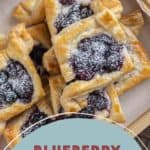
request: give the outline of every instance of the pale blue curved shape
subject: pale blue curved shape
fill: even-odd
[[[47,145],[50,147],[53,145],[101,145],[121,145],[121,148],[118,150],[141,150],[141,149],[137,143],[133,138],[131,135],[126,132],[120,127],[114,124],[111,124],[103,120],[80,119],[65,119],[67,120],[63,120],[55,122],[41,128],[33,133],[29,135],[19,144],[13,149],[16,150],[34,150],[34,145],[40,145],[42,146]]]

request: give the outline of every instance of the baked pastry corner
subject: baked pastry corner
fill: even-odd
[[[44,22],[45,16],[44,4],[43,0],[26,0],[24,1],[19,3],[19,4],[15,9],[13,13],[13,16],[18,20],[21,22],[25,23],[27,25],[33,25],[38,24],[42,22]]]

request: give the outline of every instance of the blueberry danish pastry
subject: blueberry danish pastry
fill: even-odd
[[[122,5],[119,0],[111,0],[113,1],[105,0],[45,0],[46,15],[47,21],[52,37],[57,34],[65,28],[66,28],[71,25],[87,18],[88,18],[94,14],[95,14],[103,10],[105,7],[108,8],[114,12],[117,17],[120,17],[123,9],[122,6]]]
[[[45,95],[45,93],[42,87],[41,81],[33,64],[31,60],[28,56],[24,55],[24,51],[28,51],[32,49],[33,43],[33,41],[31,37],[26,30],[24,24],[19,24],[21,25],[18,25],[10,32],[8,40],[8,47],[4,50],[0,51],[0,104],[0,121],[4,121],[9,119],[17,115],[25,110],[30,107],[39,100]]]
[[[66,99],[65,98],[63,94],[63,90],[65,87],[66,86],[64,80],[62,76],[59,75],[51,78],[50,77],[50,82],[51,100],[53,109],[55,114],[61,113],[65,111],[66,112],[76,112],[94,115],[96,115],[96,117],[104,117],[109,118],[115,121],[120,122],[124,122],[125,120],[118,98],[117,94],[113,86],[112,85],[105,89],[98,90],[94,90],[85,95],[84,95],[80,97],[76,97],[70,100]]]
[[[31,108],[26,111],[20,115],[10,120],[7,125],[4,134],[4,136],[7,142],[8,143],[9,143],[13,140],[15,140],[11,143],[11,147],[13,147],[21,141],[21,139],[25,137],[32,132],[36,130],[42,126],[43,126],[49,123],[51,121],[47,119],[47,120],[40,122],[38,122],[40,121],[52,115],[52,112],[49,104],[47,100],[48,99],[43,99],[45,100],[42,100]],[[32,125],[36,124],[36,123],[38,124],[35,126]],[[27,128],[30,128],[28,131]],[[21,136],[17,137],[19,135]],[[15,139],[16,137],[18,138],[16,139]]]
[[[137,10],[133,12],[132,12],[129,14],[122,16],[120,20],[121,20],[121,24],[122,23],[128,27],[137,35],[139,34],[140,30],[144,24],[144,19],[142,15],[141,11]],[[44,54],[43,60],[43,64],[45,68],[50,75],[56,75],[60,74],[60,69],[56,58],[55,53],[53,48],[52,47],[49,51]]]
[[[70,83],[65,89],[66,94],[71,98],[78,96],[83,93],[85,94],[89,92],[94,89],[106,87],[108,83],[115,81],[123,75],[133,69],[133,65],[130,57],[128,53],[128,40],[124,31],[122,27],[114,15],[107,9],[106,9],[94,17],[85,20],[81,23],[75,24],[67,28],[67,32],[65,30],[56,36],[53,40],[54,47],[56,56],[59,64],[62,75],[64,78],[66,83]]]

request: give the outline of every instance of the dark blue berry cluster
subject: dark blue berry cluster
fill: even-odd
[[[73,68],[74,72],[76,76],[76,79],[81,80],[91,80],[98,72],[98,74],[109,73],[115,71],[119,71],[121,68],[123,64],[123,58],[122,51],[124,46],[116,41],[115,42],[114,38],[106,34],[99,34],[99,35],[88,38],[82,39],[79,43],[77,49],[78,47],[78,52],[72,55],[71,60],[70,58],[71,65]]]
[[[89,5],[88,6],[84,6],[80,4],[74,3],[74,1],[66,1],[70,4],[72,4],[67,13],[63,14],[64,13],[59,14],[55,22],[55,26],[57,29],[58,33],[63,29],[76,22],[81,20],[82,19],[86,18],[94,14],[93,13],[93,12]],[[65,1],[61,0],[64,2],[67,2]]]
[[[32,80],[31,78],[27,71],[22,64],[21,65],[18,61],[10,60],[7,65],[6,68],[0,71],[0,108],[4,107],[8,105],[10,105],[17,101],[23,103],[29,103],[32,99],[33,89],[34,91],[33,86]]]

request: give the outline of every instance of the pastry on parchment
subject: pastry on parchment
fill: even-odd
[[[48,99],[43,99],[38,103],[27,110],[23,113],[16,117],[8,121],[6,128],[4,132],[4,137],[9,145],[10,141],[11,142],[10,147],[13,147],[21,141],[21,139],[26,137],[27,135],[41,127],[51,122],[49,121],[51,120],[46,119],[47,117],[52,115],[53,114],[49,104],[47,100]],[[38,122],[41,121],[43,122]],[[44,120],[45,119],[47,120]],[[43,120],[45,121],[42,121]]]
[[[101,12],[105,7],[110,9],[116,16],[116,17],[120,18],[123,8],[121,2],[118,0],[111,0],[113,1],[107,0],[71,0],[67,1],[61,0],[45,0],[46,18],[50,32],[51,32],[52,37],[57,34],[65,28],[73,24],[90,17],[97,13]]]
[[[13,28],[9,35],[8,40],[8,45],[6,49],[7,50],[1,50],[0,53],[0,94],[1,101],[0,108],[1,106],[0,113],[0,121],[4,121],[9,119],[17,115],[25,110],[29,108],[38,101],[45,96],[45,93],[42,87],[41,81],[39,76],[29,56],[24,55],[24,51],[28,51],[32,49],[33,43],[33,41],[31,37],[26,30],[24,25],[20,24]]]
[[[75,97],[71,99],[66,98],[64,93],[63,92],[64,88],[67,86],[62,76],[60,75],[52,77],[49,80],[50,85],[51,99],[52,107],[55,114],[61,113],[64,112],[76,112],[94,115],[98,118],[101,117],[105,117],[117,122],[124,122],[125,120],[125,118],[122,110],[119,101],[117,94],[113,86],[113,85],[108,86],[108,88],[94,90],[92,91],[87,94],[83,94],[83,95],[79,97]]]
[[[66,83],[71,83],[65,88],[64,92],[68,93],[68,97],[72,98],[80,95],[81,94],[85,94],[90,92],[91,90],[106,87],[110,83],[115,81],[125,74],[133,70],[133,64],[130,57],[128,53],[129,46],[128,45],[128,39],[125,33],[124,29],[120,24],[120,23],[113,13],[107,9],[106,9],[94,17],[84,20],[80,23],[75,24],[65,29],[53,39],[54,48],[55,52],[60,68],[62,75],[64,78]]]

